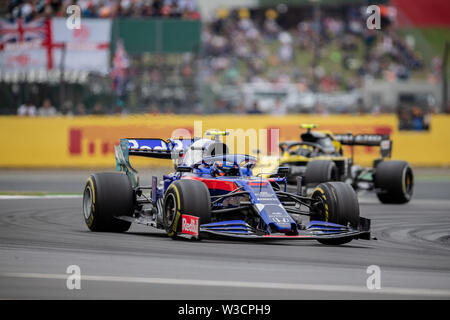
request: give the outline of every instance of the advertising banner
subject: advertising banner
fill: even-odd
[[[273,152],[277,150],[278,141],[290,140],[298,140],[303,129],[298,128],[300,123],[314,123],[319,126],[317,130],[329,130],[336,133],[365,133],[390,134],[393,141],[392,158],[409,161],[413,166],[450,166],[450,149],[445,147],[450,145],[450,116],[438,115],[431,117],[431,130],[424,132],[398,131],[398,123],[395,115],[373,116],[330,116],[326,117],[293,115],[277,118],[275,123],[273,117],[263,115],[245,116],[222,115],[218,116],[170,116],[166,115],[149,116],[107,117],[41,118],[0,117],[0,133],[2,137],[1,146],[0,167],[69,167],[80,168],[103,167],[114,168],[114,145],[118,144],[120,138],[164,138],[187,136],[202,136],[207,130],[216,129],[233,131],[226,138],[232,152],[242,152],[255,153],[252,143],[252,136],[256,137],[253,145]],[[354,148],[355,164],[369,165],[380,155],[378,147],[362,147],[358,146]],[[134,157],[131,162],[138,166],[171,165],[170,161]],[[239,151],[239,144],[232,143],[239,139],[247,146]],[[346,146],[344,154],[350,157],[350,147]],[[280,133],[277,140],[270,134],[260,133]]]

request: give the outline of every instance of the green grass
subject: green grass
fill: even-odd
[[[427,63],[429,65],[434,57],[438,56],[442,57],[444,50],[444,46],[446,41],[450,42],[450,29],[442,27],[442,28],[437,27],[429,28],[424,28],[404,28],[398,31],[404,36],[409,35],[414,36],[415,42],[415,46],[416,50],[420,52]]]

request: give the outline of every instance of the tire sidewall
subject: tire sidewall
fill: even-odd
[[[95,208],[96,208],[95,197],[95,188],[94,183],[92,177],[90,177],[87,181],[85,185],[83,196],[83,214],[84,220],[88,228],[92,230],[95,229],[94,223],[96,219]],[[85,199],[87,195],[87,191],[89,193],[90,201],[90,205],[87,205],[89,204],[84,202],[89,200]],[[89,208],[89,215],[86,214],[86,210],[88,210]]]
[[[327,182],[319,185],[315,188],[312,194],[312,197],[321,199],[324,211],[320,221],[329,222],[347,226],[349,223],[353,228],[357,228],[359,223],[359,203],[355,192],[351,186],[342,182]],[[314,216],[317,217],[321,216]]]
[[[382,161],[376,166],[374,180],[374,184],[378,198],[383,203],[394,203],[400,204],[409,202],[412,197],[414,189],[414,175],[411,167],[406,161],[400,161],[391,160],[387,161]],[[409,187],[406,186],[406,180],[409,179]]]
[[[323,204],[324,214],[317,216],[316,220],[334,223],[346,226],[349,224],[356,229],[359,224],[359,203],[355,192],[351,186],[342,182],[329,182],[318,185],[312,194],[312,197],[321,200]],[[327,245],[341,245],[352,241],[351,237],[318,239],[318,242]]]
[[[124,215],[131,216],[133,211],[134,203],[133,199],[134,195],[128,177],[124,174],[116,172],[106,172],[91,175],[86,182],[83,194],[83,217],[88,228],[92,231],[119,232],[127,231],[131,227],[131,222],[120,220],[115,218],[115,213],[119,212],[120,215]],[[85,204],[88,188],[92,201],[90,206]],[[90,214],[88,216],[85,211],[87,207],[90,207]]]
[[[183,214],[195,216],[199,218],[199,225],[209,223],[211,219],[210,198],[209,190],[203,182],[191,179],[183,179],[173,182],[168,188],[164,197],[163,214],[163,221],[164,227],[168,235],[173,238],[177,238],[177,234],[181,232],[181,219]],[[172,196],[176,201],[176,210],[175,215],[172,221],[168,221],[166,214],[167,199]]]
[[[317,184],[330,181],[334,181],[338,179],[338,172],[336,164],[330,160],[313,160],[307,163],[305,174],[305,184]]]
[[[181,207],[180,200],[181,202],[179,191],[175,183],[172,183],[167,190],[164,197],[163,214],[163,222],[166,232],[169,237],[176,238],[179,231],[181,231],[181,224],[179,223],[181,219],[181,211],[180,205]],[[166,208],[167,202],[169,197],[174,199],[175,205],[175,215],[172,220],[173,221],[168,221],[166,214]]]

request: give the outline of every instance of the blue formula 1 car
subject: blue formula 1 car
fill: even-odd
[[[90,176],[85,186],[83,198],[83,211],[85,222],[91,231],[122,232],[127,231],[132,223],[142,224],[165,230],[168,236],[174,239],[180,237],[202,238],[221,237],[248,239],[304,239],[316,240],[321,243],[335,245],[347,243],[354,239],[370,239],[370,220],[359,216],[359,206],[356,194],[350,185],[342,182],[327,182],[318,185],[309,197],[303,194],[300,179],[295,193],[286,192],[286,172],[282,168],[278,168],[278,176],[267,178],[252,175],[252,169],[258,160],[254,157],[241,154],[229,154],[227,146],[219,140],[223,132],[211,132],[215,139],[185,139],[173,140],[151,139],[120,139],[120,145],[115,147],[116,167],[119,172],[97,173]],[[140,186],[137,172],[130,164],[129,155],[158,158],[173,159],[175,164],[175,173],[163,176],[160,182],[156,176],[152,177],[152,186]]]

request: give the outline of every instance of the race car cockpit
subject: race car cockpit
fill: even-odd
[[[185,154],[181,163],[185,166],[192,166],[197,163],[201,162],[204,159],[210,157],[229,154],[229,150],[227,145],[219,141],[212,140],[206,139],[199,139],[193,143],[188,149]]]
[[[184,167],[190,167],[197,170],[197,174],[207,174],[214,177],[225,176],[233,177],[242,176],[247,176],[251,175],[251,169],[255,166],[257,159],[251,156],[242,154],[230,154],[228,146],[217,138],[221,135],[226,135],[228,132],[220,132],[212,131],[205,134],[215,136],[214,140],[204,139],[198,139],[190,145],[183,156],[181,164]]]
[[[330,136],[324,133],[320,132],[312,132],[308,130],[307,132],[301,134],[300,137],[302,142],[306,142],[317,149],[316,152],[322,153],[330,155],[337,154],[337,151],[334,145]]]

